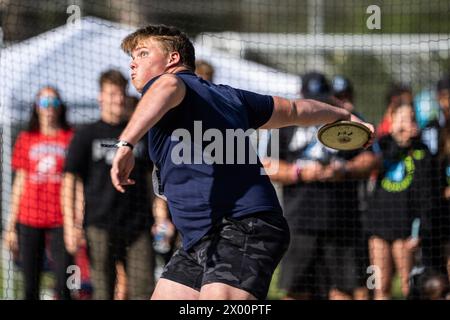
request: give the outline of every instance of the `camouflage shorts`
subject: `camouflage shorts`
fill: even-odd
[[[285,219],[280,213],[266,212],[255,214],[237,219],[225,218],[195,245],[187,251],[180,249],[175,252],[171,259],[165,267],[161,277],[183,284],[199,291],[202,286],[209,283],[224,283],[239,288],[248,292],[259,299],[265,299],[268,291],[273,272],[287,249],[290,239],[288,226]]]

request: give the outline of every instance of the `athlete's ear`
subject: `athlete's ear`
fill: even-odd
[[[179,53],[177,52],[172,52],[170,53],[169,54],[168,61],[168,65],[166,66],[171,67],[175,66],[180,63],[181,58]]]

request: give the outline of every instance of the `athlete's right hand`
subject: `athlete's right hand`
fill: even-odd
[[[110,172],[113,185],[118,192],[125,193],[124,185],[131,185],[135,184],[135,181],[129,178],[131,172],[134,166],[135,162],[134,155],[132,151],[129,147],[123,146],[124,147],[119,147],[117,151],[113,160],[112,167]]]

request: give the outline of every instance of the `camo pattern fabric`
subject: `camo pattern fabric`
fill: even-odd
[[[176,251],[164,269],[161,277],[183,284],[199,291],[203,285],[210,283],[224,283],[241,289],[250,293],[258,299],[265,299],[267,294],[272,276],[274,271],[288,247],[290,238],[287,222],[281,214],[270,212],[263,212],[237,219],[226,217],[218,224],[213,227],[210,232],[191,248],[187,252],[181,248]]]

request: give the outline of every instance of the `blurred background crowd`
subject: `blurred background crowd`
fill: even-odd
[[[314,99],[340,106],[377,125],[377,139],[371,148],[352,152],[339,152],[326,148],[317,141],[317,127],[291,127],[275,132],[259,131],[254,140],[260,158],[268,169],[276,163],[281,170],[270,176],[276,187],[291,229],[291,246],[274,277],[268,299],[448,299],[450,272],[450,215],[448,203],[450,196],[450,4],[444,0],[419,1],[287,0],[274,1],[262,0],[164,1],[0,0],[1,33],[0,76],[2,253],[0,267],[0,297],[11,299],[148,299],[163,266],[180,243],[164,200],[154,196],[151,180],[152,166],[148,159],[145,140],[136,147],[138,183],[125,196],[115,192],[109,180],[109,171],[114,151],[102,148],[101,143],[111,143],[121,132],[139,100],[139,95],[129,84],[129,59],[119,48],[122,38],[139,26],[149,23],[162,23],[179,27],[193,38],[197,56],[196,73],[204,79],[266,94]],[[279,139],[279,154],[275,156],[271,146],[272,139]],[[371,27],[377,17],[381,20],[378,27]]]

